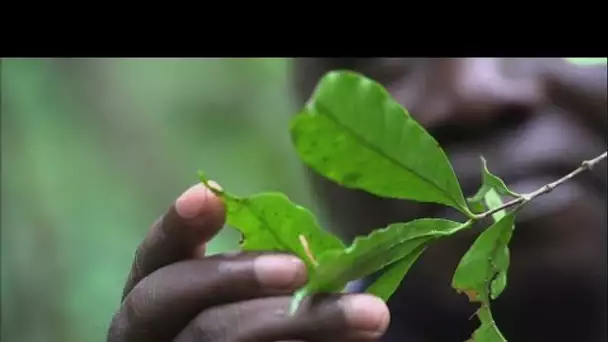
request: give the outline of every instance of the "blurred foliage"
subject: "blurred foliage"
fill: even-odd
[[[282,191],[301,204],[311,207],[310,198],[302,182],[302,169],[289,142],[287,126],[293,108],[288,81],[290,60],[278,59],[3,59],[2,64],[2,342],[65,342],[104,341],[109,322],[120,301],[120,295],[135,249],[153,222],[181,192],[197,181],[196,170],[201,169],[231,192],[241,195],[270,190]],[[236,249],[237,236],[228,227],[211,245],[210,252]]]
[[[608,58],[583,58],[577,57],[579,58],[564,58],[568,61],[575,64],[585,66],[592,66],[596,65],[607,64],[608,62]]]

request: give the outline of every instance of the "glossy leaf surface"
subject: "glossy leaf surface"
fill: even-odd
[[[452,286],[460,292],[466,293],[472,301],[480,301],[488,292],[488,288],[492,289],[490,295],[493,300],[503,291],[506,284],[506,275],[509,264],[509,253],[508,246],[514,227],[514,214],[508,213],[498,221],[484,231],[476,240],[462,258],[457,268],[452,281]]]
[[[244,198],[231,195],[209,184],[203,174],[199,173],[201,180],[217,194],[223,198],[227,209],[227,224],[240,231],[243,235],[242,250],[252,250],[289,252],[298,256],[307,264],[309,272],[314,272],[315,262],[310,258],[334,249],[342,250],[346,247],[338,238],[320,227],[314,215],[305,208],[292,202],[284,195],[280,193],[263,193]]]
[[[291,132],[292,140],[302,160],[318,173],[346,187],[363,190],[379,196],[442,204],[453,207],[471,216],[458,181],[446,155],[437,142],[380,84],[359,74],[345,71],[328,73],[323,77],[304,110],[292,120]]]
[[[468,203],[473,212],[479,213],[494,207],[487,203],[487,201],[496,202],[496,197],[497,195],[500,202],[500,195],[515,197],[520,197],[521,195],[514,192],[507,187],[503,180],[489,171],[485,158],[481,157],[482,171],[482,185],[476,194],[467,200]],[[494,188],[497,194],[490,194],[489,197],[485,195]]]
[[[412,251],[412,252],[402,259],[389,266],[388,270],[372,283],[366,290],[366,292],[374,295],[380,298],[386,302],[398,288],[413,264],[414,264],[421,254],[426,250],[426,246],[421,246]]]
[[[320,292],[334,292],[342,290],[347,283],[353,280],[359,279],[374,273],[393,263],[420,251],[426,245],[437,238],[448,236],[456,232],[462,227],[462,223],[441,219],[422,219],[404,223],[392,224],[385,228],[376,230],[367,236],[356,238],[351,246],[342,251],[335,250],[322,254],[318,261],[316,272],[309,280],[308,284],[298,292],[292,311],[304,296]]]

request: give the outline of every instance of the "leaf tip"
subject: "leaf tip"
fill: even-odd
[[[480,155],[480,160],[482,167],[482,168],[486,169],[487,167],[487,161],[483,155]]]
[[[206,183],[208,180],[204,171],[203,170],[199,170],[198,169],[197,174],[202,183]]]
[[[302,289],[298,291],[293,295],[290,305],[289,312],[291,316],[295,315],[300,306],[304,299],[307,294],[307,293],[306,289]]]

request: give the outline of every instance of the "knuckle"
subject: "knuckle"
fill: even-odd
[[[190,341],[213,342],[217,342],[234,341],[234,332],[240,328],[239,322],[228,316],[219,309],[211,309],[198,315],[194,320],[182,337],[188,336],[190,338],[178,339],[178,341]]]
[[[129,325],[126,317],[122,314],[122,310],[120,310],[113,315],[108,333],[107,342],[124,342],[125,340],[124,336],[126,332]]]
[[[142,322],[144,326],[150,319],[149,309],[154,307],[152,302],[156,299],[155,290],[153,282],[146,278],[135,286],[131,292],[126,298],[123,304],[121,312],[123,321],[130,322]]]
[[[218,312],[211,312],[207,317],[207,324],[205,324],[205,329],[200,329],[202,326],[199,328],[200,334],[202,335],[206,335],[209,341],[226,341],[230,339],[229,327],[224,324],[217,324],[220,322],[229,322],[236,323],[233,327],[233,329],[238,330],[239,326],[238,322],[234,322],[233,320],[229,320]]]
[[[146,240],[143,240],[136,249],[133,257],[133,261],[129,277],[133,279],[130,280],[136,280],[140,275],[142,271],[143,267],[144,258],[147,244]]]
[[[161,242],[164,237],[164,233],[158,228],[163,225],[164,216],[161,216],[153,225],[149,233],[139,245],[136,249],[134,254],[132,266],[129,274],[128,281],[132,284],[137,282],[149,272],[148,268],[150,267],[151,261],[149,260],[155,258],[153,251],[151,251],[152,246],[157,245]]]
[[[253,273],[253,261],[246,261],[236,260],[224,261],[218,260],[215,268],[216,272],[219,277],[236,278],[245,274],[249,275]]]

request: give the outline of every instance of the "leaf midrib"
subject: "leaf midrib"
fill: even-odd
[[[280,236],[274,230],[265,218],[252,208],[249,201],[238,199],[236,202],[244,207],[252,213],[262,224],[269,233],[280,246],[282,248],[286,251],[292,251],[292,248],[284,243]]]
[[[393,239],[389,240],[388,246],[376,245],[372,248],[370,252],[366,253],[359,257],[355,257],[355,261],[358,262],[357,267],[364,267],[361,265],[369,266],[370,261],[380,257],[381,255],[392,251],[396,248],[401,248],[406,243],[411,241],[428,239],[430,240],[441,237],[443,235],[450,235],[437,231],[431,231],[418,235],[408,236],[396,241]],[[344,267],[339,269],[336,276],[333,278],[340,279],[350,272],[352,268]],[[337,258],[347,257],[353,254],[357,248],[353,244],[353,248],[345,251],[343,255]],[[401,260],[409,255],[409,252],[408,254],[389,263],[390,264]],[[369,239],[358,243],[369,243]],[[365,250],[370,250],[369,246],[365,246],[360,248],[369,247]],[[418,248],[418,246],[412,249]]]
[[[377,148],[370,142],[359,135],[352,129],[341,122],[329,109],[319,102],[315,102],[315,106],[337,126],[343,129],[352,135],[356,140],[369,149],[385,158],[398,167],[400,167],[413,174],[432,186],[459,207],[462,208],[462,206],[457,199],[454,199],[451,194],[442,189],[441,187],[430,179],[420,174],[411,168],[405,165],[396,159],[385,153],[381,150]]]
[[[339,279],[344,282],[345,275],[352,274],[354,268],[365,268],[369,267],[370,263],[384,254],[392,251],[397,248],[402,248],[405,243],[419,239],[421,240],[428,239],[432,239],[432,237],[425,236],[406,240],[391,244],[390,246],[384,249],[377,246],[367,253],[360,257],[355,257],[354,261],[358,264],[347,267],[340,267],[337,272],[334,273],[333,279]],[[409,253],[404,256],[397,258],[397,259],[387,263],[387,265],[401,260],[409,255]],[[348,258],[351,253],[348,252],[335,259]],[[328,281],[326,284],[320,283],[325,287],[329,285],[333,285],[336,281]],[[419,247],[420,245],[412,248],[412,250]],[[346,282],[347,282],[353,279],[347,279]],[[351,278],[350,276],[346,278]]]
[[[375,245],[370,252],[363,254],[366,258],[360,257],[354,260],[359,261],[358,266],[364,265],[368,266],[370,260],[377,258],[386,252],[401,247],[406,243],[411,241],[428,239],[427,242],[428,242],[434,239],[438,239],[444,236],[449,236],[459,229],[462,225],[457,225],[445,231],[437,230],[433,230],[416,235],[406,236],[397,239],[397,242],[393,239],[389,240],[388,246],[383,246],[383,244]],[[335,257],[338,258],[347,257],[355,252],[357,248],[364,248],[369,251],[369,246],[359,247],[362,244],[369,244],[373,236],[370,235],[347,248],[341,256]],[[337,270],[337,276],[332,277],[335,279],[341,279],[346,274],[350,272],[352,268],[344,267]],[[390,263],[391,264],[399,261],[411,254],[411,250],[408,254]],[[387,229],[382,231],[378,231],[378,234],[389,234],[389,230]],[[412,249],[412,250],[419,247],[420,245]],[[365,259],[361,262],[359,259]]]

